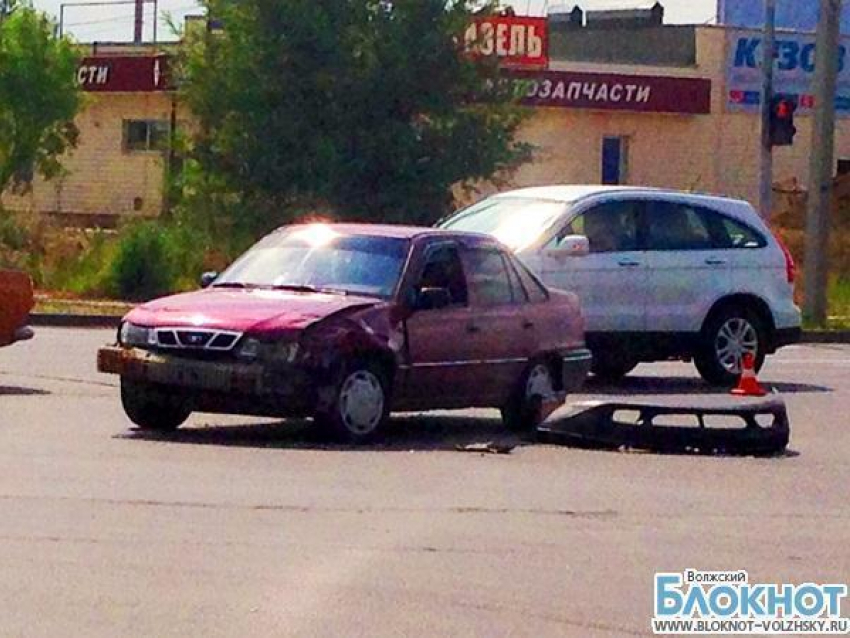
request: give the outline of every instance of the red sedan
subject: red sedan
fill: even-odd
[[[590,353],[585,349],[582,317],[576,295],[547,290],[508,250],[488,236],[423,228],[392,226],[314,224],[281,228],[263,239],[220,275],[206,275],[205,289],[148,302],[128,313],[120,327],[118,344],[99,350],[98,370],[121,375],[121,398],[129,419],[142,429],[171,430],[182,424],[193,411],[311,418],[350,441],[367,441],[379,432],[391,412],[497,406],[509,427],[533,427],[580,385],[590,366]]]

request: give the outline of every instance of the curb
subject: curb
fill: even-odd
[[[111,315],[84,315],[62,314],[30,313],[29,325],[36,327],[65,327],[88,328],[117,328],[121,320],[121,316]]]
[[[112,315],[81,315],[34,313],[30,316],[30,325],[37,327],[66,327],[89,328],[117,328],[122,316]],[[842,330],[838,331],[803,331],[800,343],[831,344],[850,344],[850,330]]]
[[[838,331],[804,331],[800,343],[833,344],[850,343],[850,331],[846,330]]]

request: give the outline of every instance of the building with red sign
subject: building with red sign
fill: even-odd
[[[497,56],[523,102],[534,110],[520,135],[537,148],[533,160],[509,178],[512,186],[554,183],[618,183],[700,190],[738,196],[755,201],[758,190],[758,34],[728,27],[664,25],[659,4],[648,11],[583,12],[579,9],[545,19],[510,16],[479,18],[464,35],[470,54]],[[48,183],[37,180],[27,196],[3,196],[6,208],[30,210],[74,223],[111,224],[121,216],[154,216],[162,212],[175,131],[191,121],[191,115],[182,108],[171,83],[168,52],[156,46],[92,45],[79,66],[77,79],[89,96],[89,104],[77,121],[81,134],[78,148],[64,160],[65,175]],[[805,54],[813,47],[807,34],[783,34],[778,42],[783,58],[776,71],[780,90],[799,95],[795,145],[775,150],[776,181],[807,182],[811,123],[810,75]],[[850,167],[850,120],[841,116],[837,129],[836,151],[839,168]],[[850,88],[846,97],[838,96],[839,115],[850,116]],[[849,77],[838,86],[850,87],[850,64],[843,65]],[[790,69],[792,52],[797,51],[798,68]],[[493,186],[481,185],[482,194]]]
[[[567,13],[548,16],[547,69],[507,69],[523,102],[535,109],[520,135],[536,147],[535,161],[520,168],[508,183],[516,187],[552,183],[602,183],[643,185],[714,192],[757,201],[760,134],[760,60],[759,33],[720,26],[664,25],[663,8],[659,3],[647,10],[583,12],[578,7]],[[814,70],[807,65],[807,53],[813,50],[813,34],[780,34],[776,78],[779,91],[798,97],[797,133],[793,146],[775,148],[775,181],[785,184],[807,184],[811,138],[811,83]],[[838,107],[840,115],[836,131],[836,171],[850,170],[850,80],[850,64],[845,64],[847,78],[839,84]],[[481,191],[488,192],[494,187],[484,185]],[[844,47],[850,52],[850,37]]]
[[[179,123],[190,119],[181,109],[170,81],[168,53],[159,47],[148,45],[92,45],[86,49],[77,71],[77,80],[87,95],[87,106],[76,120],[80,133],[78,145],[63,161],[64,174],[48,182],[36,179],[30,192],[21,196],[6,194],[2,201],[8,209],[33,211],[53,217],[70,224],[111,226],[123,216],[157,216],[165,205],[165,177],[169,162],[172,136]]]

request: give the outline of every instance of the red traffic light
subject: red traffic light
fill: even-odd
[[[776,117],[783,119],[787,119],[792,116],[793,110],[793,105],[789,101],[785,100],[780,100],[776,106]]]
[[[794,117],[797,107],[797,103],[795,98],[784,95],[778,95],[773,97],[769,105],[769,126],[770,144],[773,146],[787,146],[793,144],[793,140],[796,133],[796,128],[794,125]]]

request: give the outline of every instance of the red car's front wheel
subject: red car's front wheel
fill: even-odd
[[[185,422],[191,414],[191,408],[177,396],[153,385],[148,383],[132,381],[121,377],[121,399],[125,412],[130,420],[142,430],[159,431],[173,431]]]
[[[389,387],[384,370],[379,365],[369,361],[356,361],[346,365],[333,391],[333,398],[330,404],[317,412],[315,420],[337,437],[352,443],[363,443],[372,440],[378,435],[388,419],[390,403]]]

